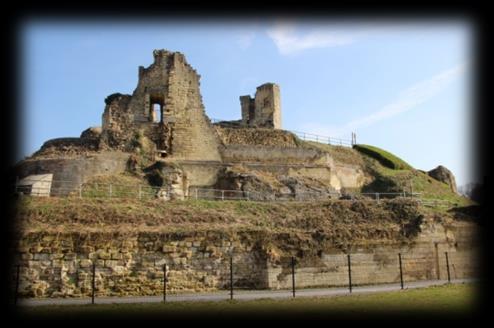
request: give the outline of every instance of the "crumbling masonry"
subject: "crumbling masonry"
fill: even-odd
[[[240,97],[242,118],[242,124],[246,126],[257,127],[261,127],[281,129],[281,119],[280,96],[279,86],[273,83],[267,83],[258,87],[254,99],[247,95]]]
[[[185,57],[179,53],[174,53],[163,50],[154,50],[154,63],[147,68],[140,66],[138,84],[132,95],[113,94],[105,99],[106,105],[102,122],[102,133],[101,138],[102,146],[107,146],[115,149],[128,150],[132,149],[132,141],[136,132],[141,133],[154,143],[156,151],[163,157],[171,156],[175,159],[220,160],[220,156],[218,148],[218,140],[210,126],[210,122],[205,114],[199,87],[200,76],[186,61]]]
[[[258,86],[254,97],[240,96],[241,120],[212,123],[206,115],[200,92],[200,76],[187,62],[183,54],[164,50],[154,50],[154,62],[148,67],[139,66],[137,86],[131,95],[115,93],[106,98],[101,127],[93,127],[82,132],[80,138],[62,138],[49,140],[32,156],[16,165],[17,176],[21,179],[36,175],[52,174],[53,178],[52,195],[66,194],[98,175],[113,175],[129,170],[146,175],[149,181],[159,181],[159,187],[172,192],[179,198],[188,197],[190,188],[210,188],[233,189],[252,195],[262,193],[272,196],[278,193],[298,199],[304,194],[331,194],[343,188],[359,188],[365,182],[361,166],[335,162],[330,154],[319,149],[300,144],[292,133],[281,129],[280,87],[272,82]],[[158,174],[161,179],[153,179],[152,174]],[[169,195],[165,195],[163,199],[174,199]],[[55,186],[59,192],[53,193]],[[147,162],[138,159],[147,158]],[[254,196],[262,199],[266,196]]]

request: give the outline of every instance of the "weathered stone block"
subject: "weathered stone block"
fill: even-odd
[[[181,253],[180,256],[180,257],[187,258],[191,258],[192,256],[192,252],[190,251],[185,251]]]
[[[111,259],[115,260],[119,260],[123,259],[123,257],[122,253],[114,252],[112,252],[111,255]]]
[[[21,260],[32,260],[34,257],[34,255],[30,253],[22,253],[20,257],[21,257]]]
[[[167,246],[163,246],[162,251],[164,253],[174,253],[176,250],[176,246],[173,246],[169,245],[171,246],[165,245]]]
[[[76,259],[77,258],[77,254],[75,253],[65,253],[63,257],[64,260],[68,261],[72,261]]]
[[[111,259],[111,254],[109,252],[105,251],[98,251],[97,254],[98,254],[98,258],[103,260],[107,260]]]
[[[103,265],[104,267],[113,268],[118,265],[123,263],[119,263],[119,261],[115,260],[105,260]]]
[[[49,261],[51,256],[50,254],[46,253],[36,253],[33,258],[35,259],[33,260],[44,261]]]
[[[61,260],[52,260],[51,262],[51,266],[55,268],[58,268],[63,267],[63,261]]]
[[[64,257],[64,254],[60,253],[53,253],[55,254],[50,254],[50,259],[54,260],[61,259]]]
[[[89,267],[92,266],[92,262],[93,261],[84,259],[79,261],[79,266],[83,268]]]

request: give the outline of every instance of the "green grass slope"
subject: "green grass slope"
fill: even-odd
[[[361,167],[368,177],[368,181],[360,191],[366,193],[381,192],[379,193],[393,192],[420,193],[421,199],[432,199],[442,201],[449,207],[456,206],[468,206],[474,203],[467,198],[453,192],[448,185],[429,176],[426,172],[415,169],[409,164],[402,159],[387,151],[374,146],[358,144],[351,148],[331,145],[315,142],[299,140],[299,147],[312,147],[327,152],[333,157],[336,162],[344,164],[357,165]]]
[[[333,319],[335,315],[344,315],[352,316],[355,320],[355,315],[391,315],[412,315],[437,314],[447,315],[449,319],[455,319],[459,316],[471,315],[476,308],[478,297],[478,286],[471,284],[451,285],[367,294],[326,297],[298,297],[294,299],[265,299],[246,301],[169,302],[165,303],[75,305],[59,305],[28,307],[22,309],[22,314],[32,318],[69,317],[76,315],[85,316],[96,316],[118,318],[122,316],[141,316],[145,318],[151,315],[161,316],[165,319],[176,318],[184,319],[192,315],[200,320],[223,318],[233,315],[238,316],[260,317],[274,314],[278,318],[289,318],[293,316],[315,319],[324,317]]]
[[[407,169],[409,170],[413,168],[410,165],[401,159],[394,155],[384,150],[374,146],[360,144],[358,145],[354,145],[353,148],[360,152],[377,160],[384,166],[393,169]]]

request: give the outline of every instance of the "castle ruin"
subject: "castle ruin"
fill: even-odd
[[[106,98],[101,127],[95,127],[84,130],[79,138],[59,138],[46,141],[39,151],[17,165],[16,174],[21,179],[34,175],[52,174],[53,180],[51,195],[66,194],[96,176],[117,174],[130,170],[152,181],[149,172],[158,170],[161,177],[159,186],[173,191],[179,198],[188,197],[191,188],[212,188],[231,189],[246,193],[264,191],[271,195],[288,194],[297,199],[308,193],[328,195],[344,188],[358,188],[364,184],[364,175],[361,167],[336,161],[328,152],[301,142],[292,133],[282,130],[281,115],[280,88],[276,83],[266,83],[256,88],[255,97],[241,96],[241,119],[237,121],[224,121],[213,124],[206,114],[200,91],[200,76],[187,62],[184,54],[163,50],[153,50],[153,64],[147,67],[139,66],[137,86],[132,94],[113,93]]]
[[[131,143],[137,130],[154,143],[155,151],[162,157],[170,157],[175,159],[220,160],[218,141],[205,114],[199,87],[200,75],[187,63],[183,54],[177,52],[173,53],[165,50],[154,50],[154,62],[147,68],[139,66],[138,83],[132,95],[113,94],[105,99],[106,106],[103,115],[102,123],[101,146],[116,149],[127,150],[132,147]]]
[[[254,99],[247,95],[240,97],[242,118],[242,126],[259,127],[281,129],[281,118],[280,95],[280,91],[279,86],[273,83],[266,83],[258,87]]]

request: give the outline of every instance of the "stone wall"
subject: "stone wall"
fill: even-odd
[[[215,184],[217,180],[218,176],[218,172],[224,167],[222,163],[208,162],[195,162],[188,161],[186,162],[179,162],[184,172],[187,176],[189,182],[189,186],[211,186]]]
[[[131,149],[134,136],[139,130],[156,145],[156,150],[165,150],[169,157],[174,159],[203,160],[220,160],[218,148],[220,141],[205,113],[200,92],[200,76],[187,62],[183,54],[164,50],[154,50],[154,61],[148,68],[139,67],[139,78],[137,86],[132,95],[115,94],[108,97],[103,117],[103,126],[102,139],[103,143],[112,148],[125,150]],[[159,107],[158,114],[154,109],[154,105]]]
[[[254,127],[262,127],[278,129],[282,129],[281,120],[281,112],[280,91],[279,86],[273,83],[266,83],[256,88],[256,92],[254,100],[249,96],[241,96],[240,99],[241,104],[242,124]]]
[[[401,252],[403,276],[404,281],[408,282],[424,280],[447,279],[447,270],[445,252],[448,252],[451,279],[457,279],[475,277],[475,257],[478,250],[474,247],[466,249],[459,249],[447,243],[438,243],[436,252],[434,245],[428,241],[408,247],[403,247],[398,244],[392,245],[367,248],[362,247],[351,251],[350,261],[351,265],[352,285],[364,285],[386,283],[400,283],[399,254]],[[316,265],[307,264],[302,261],[296,265],[296,286],[301,287],[330,286],[348,286],[348,260],[347,255],[340,252],[321,254],[320,262]],[[283,266],[270,264],[267,270],[268,287],[273,289],[290,288],[292,281],[287,258]]]
[[[331,160],[328,154],[313,148],[289,148],[277,146],[259,146],[237,145],[227,145],[222,151],[223,162],[259,162],[267,164],[277,163],[281,164],[328,165]]]
[[[332,171],[331,181],[333,186],[338,190],[342,188],[348,189],[361,188],[365,183],[365,176],[364,172],[360,166],[356,165],[352,165],[346,164],[347,165],[339,164],[335,164]]]
[[[199,88],[199,80],[200,76],[185,62],[185,58],[178,56],[175,60],[171,73],[169,84],[169,98],[174,100],[174,106],[170,110],[175,116],[175,122],[173,126],[173,147],[172,151],[173,157],[177,159],[200,160],[221,160],[218,148],[220,142],[218,137],[211,124],[210,120],[206,117]]]
[[[239,145],[262,146],[276,146],[293,148],[298,147],[295,135],[287,131],[278,129],[256,128],[231,128],[223,127],[220,122],[219,125],[215,125],[216,130],[223,144],[228,145]]]
[[[263,238],[256,232],[240,232],[227,235],[219,232],[198,232],[84,233],[61,233],[31,232],[24,235],[19,242],[17,262],[20,266],[20,295],[33,297],[90,296],[92,264],[96,264],[96,295],[158,295],[162,293],[163,265],[168,265],[168,287],[170,292],[208,291],[229,288],[230,254],[233,254],[234,288],[270,289],[291,288],[290,257],[279,255],[280,251],[269,246],[268,239]],[[447,228],[437,224],[422,227],[422,233],[408,245],[392,242],[356,243],[344,252],[335,245],[322,250],[315,256],[305,255],[293,249],[296,261],[296,283],[298,287],[341,286],[348,284],[347,251],[351,254],[352,282],[356,285],[399,282],[398,252],[402,253],[403,269],[405,281],[432,279],[447,279],[447,273],[444,252],[448,250],[451,279],[476,277],[476,260],[475,225],[466,223]],[[284,244],[288,247],[300,241],[286,240]]]
[[[447,266],[445,252],[448,252],[448,259],[451,279],[457,279],[477,277],[479,262],[478,258],[479,246],[476,241],[477,234],[476,226],[471,224],[458,222],[457,224],[448,227],[438,224],[423,225],[421,234],[409,244],[391,243],[381,244],[355,245],[349,249],[351,266],[352,284],[359,285],[400,282],[399,257],[401,252],[403,277],[405,282],[424,280],[447,279]],[[343,286],[348,284],[348,256],[337,249],[323,251],[318,259],[298,259],[297,264],[296,284],[300,287],[329,286]],[[267,278],[269,288],[290,288],[292,283],[290,273],[287,269],[288,259],[284,259],[285,264],[277,263],[268,263]]]
[[[51,187],[51,196],[57,196],[66,195],[71,192],[76,191],[80,184],[85,182],[92,177],[98,175],[114,175],[125,171],[129,154],[115,151],[107,152],[95,153],[88,156],[80,156],[73,158],[34,159],[20,162],[15,168],[15,174],[20,178],[32,175],[45,174],[53,174],[53,179]]]
[[[224,289],[229,287],[230,267],[230,254],[233,254],[234,268],[234,286],[238,288],[263,288],[267,285],[265,279],[266,259],[255,249],[256,245],[240,241],[223,239],[221,234],[209,232],[201,233],[152,233],[148,232],[129,235],[105,233],[79,234],[58,234],[32,233],[25,235],[20,243],[18,262],[21,266],[20,295],[33,297],[89,296],[91,288],[92,264],[96,264],[96,295],[161,295],[163,288],[163,266],[167,264],[169,292],[187,292]]]

